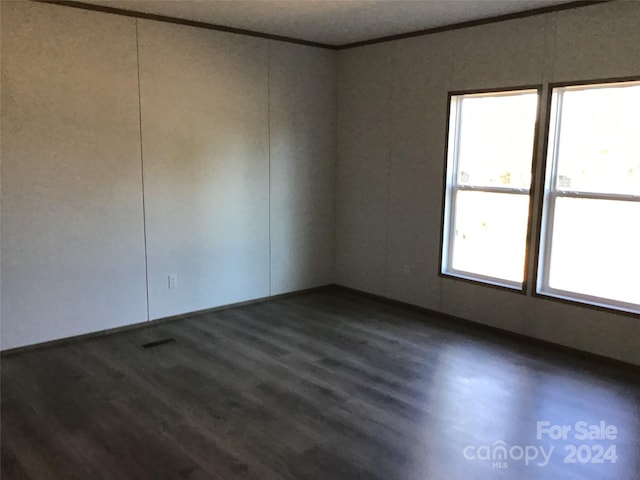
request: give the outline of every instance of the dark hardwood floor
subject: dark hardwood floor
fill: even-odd
[[[140,329],[2,357],[2,479],[11,479],[301,479],[423,479],[464,480],[593,479],[638,480],[640,469],[640,390],[638,373],[560,351],[528,344],[436,318],[403,307],[336,289],[316,292],[181,319]],[[577,421],[617,428],[604,439],[575,439]],[[566,439],[536,438],[537,422],[571,426]],[[173,337],[176,341],[144,349],[143,344]]]

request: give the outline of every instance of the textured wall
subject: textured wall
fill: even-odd
[[[2,282],[2,349],[145,321],[148,307],[152,318],[325,284],[331,281],[547,340],[640,364],[640,325],[636,319],[438,277],[438,263],[447,91],[640,74],[640,10],[635,2],[617,2],[343,51],[338,53],[275,42],[29,2],[2,2]],[[167,274],[178,274],[178,289],[167,289]],[[149,305],[146,300],[145,268],[149,269]],[[147,219],[147,248],[145,252],[143,212]]]
[[[135,20],[25,2],[2,2],[2,349],[145,321],[146,305],[141,170],[138,124]]]
[[[496,88],[561,81],[640,75],[640,6],[635,2],[614,2],[605,4],[347,50],[339,52],[338,109],[337,254],[337,283],[531,336],[631,362],[640,364],[640,322],[636,318],[528,296],[438,276],[447,94],[449,90]]]
[[[389,112],[391,104],[391,60],[389,43],[378,46],[351,49],[340,53],[338,76],[338,152],[336,192],[336,277],[339,283],[358,289],[381,295],[385,294],[388,208],[389,151],[390,147]]]
[[[150,21],[139,20],[140,82],[150,317],[154,319],[269,295],[269,160],[267,75],[268,71],[267,42],[260,39]],[[168,290],[168,274],[178,274],[178,288]]]
[[[271,295],[332,283],[334,262],[335,180],[336,52],[280,42],[270,42],[270,102],[271,266]]]
[[[30,2],[2,2],[2,349],[6,349],[141,322],[153,319],[330,283],[333,269],[335,150],[335,53],[307,47],[292,47],[268,40]],[[168,289],[168,274],[178,275],[178,287]],[[146,268],[149,288],[147,305]]]

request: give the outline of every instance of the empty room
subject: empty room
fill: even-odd
[[[638,480],[640,476],[640,1],[486,0],[91,0],[73,1],[1,0],[0,262],[1,479],[497,480]]]

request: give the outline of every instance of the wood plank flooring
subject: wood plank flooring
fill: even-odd
[[[640,469],[640,384],[636,373],[566,353],[537,347],[435,318],[403,307],[336,289],[310,293],[181,319],[144,328],[2,358],[2,479],[304,479],[465,480],[592,479],[638,480]],[[575,440],[575,423],[615,425],[618,434],[614,440]],[[538,420],[573,427],[567,439],[536,438]],[[147,349],[141,345],[168,338],[176,340]],[[564,463],[568,454],[572,461],[570,443],[576,447],[576,463]],[[539,448],[552,449],[546,466]],[[507,458],[493,458],[506,445]],[[610,446],[615,445],[616,460],[613,464]]]

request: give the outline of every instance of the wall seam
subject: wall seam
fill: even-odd
[[[451,91],[455,76],[455,52],[454,43],[451,39],[447,42],[449,50],[449,73],[447,81],[447,91]],[[444,312],[444,295],[445,281],[441,275],[438,275],[438,288],[439,286],[438,297],[439,311]],[[448,138],[445,137],[444,142],[446,146],[441,159],[441,165],[443,169],[442,175],[445,176],[447,169],[447,163],[446,159],[448,154],[446,150],[448,147]],[[444,241],[442,237],[443,233],[443,227],[440,223],[440,240],[439,238],[440,249],[444,249]],[[440,206],[440,213],[443,214],[445,207],[444,201]],[[440,260],[437,266],[439,273],[442,269],[442,264]],[[449,112],[449,102],[448,97],[442,101],[447,101],[446,107]],[[445,134],[448,135],[448,126]],[[438,252],[439,256],[442,252]]]
[[[390,202],[392,166],[392,146],[393,136],[391,130],[393,110],[394,81],[395,77],[394,52],[393,46],[388,46],[389,50],[388,54],[389,62],[389,73],[388,88],[386,104],[386,126],[387,144],[386,167],[386,188],[385,223],[385,242],[383,274],[383,281],[382,288],[385,295],[388,296],[389,259],[390,215]]]
[[[546,26],[551,25],[551,54],[552,58],[551,67],[551,72],[543,72],[548,73],[548,77],[554,80],[556,79],[557,63],[557,30],[558,14],[554,13],[546,16]],[[545,31],[545,37],[550,33]]]
[[[334,193],[333,203],[334,205],[333,220],[333,241],[332,270],[331,275],[333,284],[338,282],[337,262],[338,250],[338,179],[339,157],[339,128],[338,124],[339,120],[339,89],[341,70],[340,52],[337,51],[333,53],[334,57],[334,120],[333,124],[334,130]]]
[[[537,267],[542,228],[541,218],[537,218],[544,202],[546,160],[545,156],[548,139],[547,129],[549,121],[549,106],[547,100],[551,93],[549,84],[555,76],[556,62],[556,13],[544,15],[544,40],[543,44],[544,54],[542,64],[540,81],[542,86],[540,98],[540,115],[538,129],[539,139],[537,147],[536,168],[533,180],[534,185],[531,199],[536,218],[534,218],[529,247],[532,253],[529,264],[528,280],[530,284],[526,295],[532,297],[536,293],[539,273]]]
[[[271,156],[271,60],[272,62],[271,51],[272,40],[267,40],[267,124],[268,146],[268,211],[268,242],[269,272],[268,291],[270,297],[272,293],[272,265],[273,261],[272,256],[272,179]]]
[[[143,237],[144,243],[145,277],[147,321],[150,321],[149,283],[148,262],[147,233],[145,195],[144,166],[143,141],[142,116],[141,95],[140,68],[139,32],[138,27],[139,19],[135,18],[136,50],[137,72],[138,101],[140,150],[141,182],[142,202]]]

